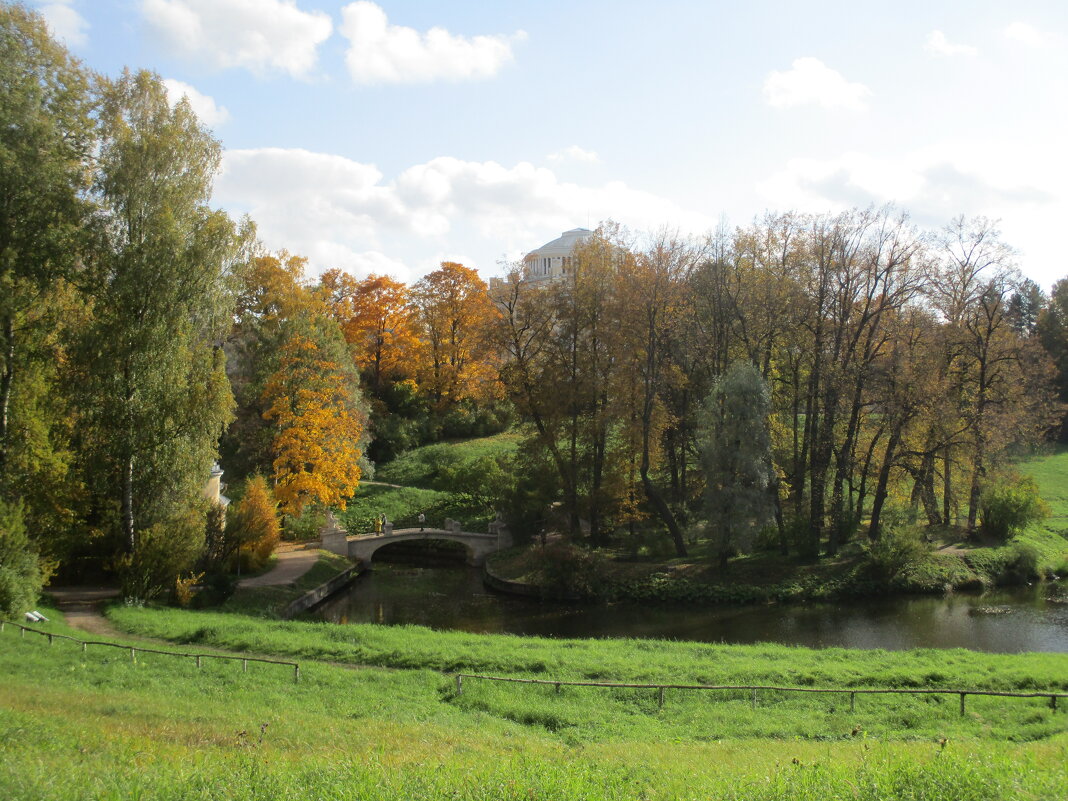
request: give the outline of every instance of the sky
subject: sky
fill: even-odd
[[[175,100],[184,95],[225,148],[212,201],[235,215],[251,214],[265,247],[307,256],[312,275],[336,266],[360,277],[374,272],[411,282],[446,260],[463,262],[488,278],[566,230],[614,219],[638,233],[669,228],[699,236],[722,225],[746,225],[770,210],[825,213],[892,202],[923,229],[938,229],[960,214],[995,219],[1022,272],[1045,288],[1068,274],[1063,244],[1068,219],[1068,4],[1061,0],[901,0],[885,3],[750,0],[733,2],[599,0],[343,2],[319,0],[41,0],[33,3],[72,52],[92,69],[114,77],[125,67],[157,71]]]

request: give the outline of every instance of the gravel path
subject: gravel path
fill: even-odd
[[[242,588],[287,585],[295,582],[311,569],[318,559],[318,550],[289,550],[277,553],[277,564],[273,569],[262,575],[241,580],[238,585]]]

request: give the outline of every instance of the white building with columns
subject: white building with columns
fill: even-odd
[[[526,254],[523,258],[521,272],[512,274],[505,278],[490,277],[490,291],[500,290],[509,285],[519,282],[524,284],[543,285],[563,278],[572,273],[575,265],[573,255],[576,247],[593,236],[593,232],[584,228],[576,228],[562,233],[559,237]]]

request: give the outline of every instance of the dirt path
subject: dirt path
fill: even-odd
[[[277,553],[277,564],[273,569],[262,575],[241,580],[237,586],[244,588],[285,585],[294,583],[313,567],[318,558],[318,552],[314,550],[288,550]]]
[[[96,635],[114,637],[124,636],[115,628],[100,611],[100,606],[104,601],[119,597],[119,591],[114,588],[78,586],[51,587],[46,590],[55,600],[58,608],[69,626]]]

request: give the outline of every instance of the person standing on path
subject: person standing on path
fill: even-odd
[[[419,527],[421,532],[424,530],[425,519],[425,515],[421,512],[418,516]]]

